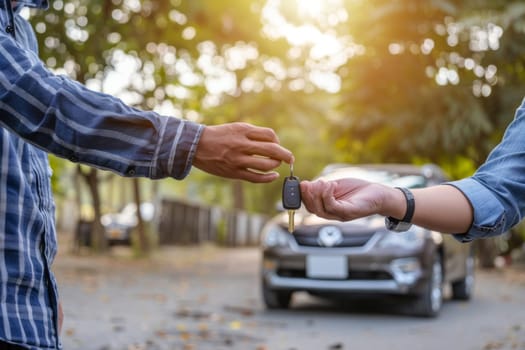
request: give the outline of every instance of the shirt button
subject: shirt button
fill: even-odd
[[[14,33],[14,27],[12,25],[8,25],[5,29],[6,32],[10,34]]]

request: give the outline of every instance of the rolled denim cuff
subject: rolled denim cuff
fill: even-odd
[[[461,180],[445,183],[455,187],[463,193],[469,201],[473,209],[473,222],[470,228],[467,232],[454,234],[454,238],[461,242],[467,242],[481,238],[487,238],[499,235],[503,233],[505,227],[506,217],[505,209],[503,205],[491,191],[473,178],[467,178]]]

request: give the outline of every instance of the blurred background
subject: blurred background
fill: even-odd
[[[41,59],[56,73],[68,75],[95,90],[115,95],[134,106],[206,124],[240,121],[271,127],[277,132],[283,145],[293,151],[296,159],[295,172],[301,179],[311,179],[329,163],[433,163],[442,167],[451,179],[470,175],[498,142],[525,94],[525,5],[524,1],[480,0],[228,0],[223,1],[54,0],[47,11],[23,12],[33,24],[39,38]],[[274,214],[281,195],[281,182],[259,185],[220,179],[194,169],[185,181],[165,180],[156,181],[124,179],[107,172],[81,166],[52,157],[58,230],[75,238],[75,247],[84,246],[103,252],[108,246],[108,234],[100,220],[103,215],[116,212],[130,203],[154,202],[156,222],[150,224],[139,215],[133,225],[137,227],[137,239],[130,239],[138,253],[148,252],[159,243],[197,243],[204,239],[226,244],[249,244],[256,241],[258,229],[266,217]],[[521,246],[522,228],[501,238],[482,242],[487,267],[500,255],[509,255],[512,248]],[[253,228],[254,233],[242,238],[232,236],[241,225]],[[289,171],[284,165],[280,170],[283,176]]]

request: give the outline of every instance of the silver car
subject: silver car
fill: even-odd
[[[137,207],[134,202],[130,202],[123,207],[119,212],[105,214],[101,216],[101,223],[105,231],[106,237],[110,245],[130,245],[133,231],[137,226],[138,222],[137,215]],[[140,211],[142,216],[142,220],[147,223],[152,221],[154,219],[155,211],[154,203],[144,202],[140,206]]]
[[[344,298],[359,295],[378,295],[402,297],[410,313],[418,316],[435,317],[442,307],[444,283],[450,283],[453,299],[467,300],[471,298],[474,280],[474,252],[471,244],[458,243],[451,235],[445,235],[413,225],[409,231],[401,233],[388,231],[385,227],[383,216],[372,216],[347,222],[331,221],[314,216],[303,208],[296,212],[296,225],[293,234],[287,232],[287,213],[283,212],[276,216],[262,229],[262,256],[261,277],[262,293],[265,304],[269,309],[289,307],[295,291],[305,291],[318,296]],[[444,182],[446,178],[440,168],[433,165],[417,166],[400,164],[352,165],[338,164],[327,167],[320,176],[324,179],[334,179],[346,177],[357,177],[390,185],[412,188],[423,187]]]

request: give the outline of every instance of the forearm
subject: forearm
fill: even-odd
[[[69,79],[57,76],[48,71],[33,53],[20,47],[8,36],[0,33],[0,125],[35,145],[58,156],[86,164],[113,171],[126,176],[140,176],[159,178],[169,176],[181,179],[188,173],[200,134],[202,126],[174,118],[164,118],[152,112],[144,112],[126,105],[116,98],[89,90],[83,86]]]
[[[444,233],[463,233],[468,231],[472,223],[473,217],[473,210],[468,200],[461,191],[454,187],[449,185],[440,185],[431,187],[411,190],[414,196],[415,202],[415,209],[412,223],[433,230]],[[392,216],[399,219],[403,217],[406,210],[406,203],[404,195],[398,189],[389,189],[384,201],[382,214],[386,216]]]

